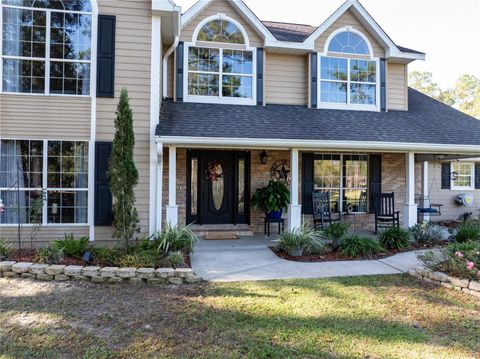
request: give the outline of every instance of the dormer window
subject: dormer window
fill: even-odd
[[[219,103],[254,104],[255,93],[254,82],[254,68],[255,60],[254,51],[248,47],[248,38],[242,27],[235,21],[224,16],[224,15],[207,19],[198,26],[193,38],[194,42],[186,45],[186,67],[188,71],[185,81],[186,93],[186,101]]]
[[[379,59],[372,56],[373,52],[367,39],[361,34],[350,28],[335,31],[327,41],[324,54],[319,57],[320,80],[319,85],[319,108],[370,110],[379,111]]]

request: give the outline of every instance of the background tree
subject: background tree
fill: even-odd
[[[433,76],[431,72],[426,72],[414,71],[409,74],[409,86],[421,92],[446,104],[454,107],[465,113],[478,119],[480,119],[480,79],[473,75],[464,75],[458,79],[454,87],[449,89],[444,90],[433,80]]]
[[[127,89],[123,87],[120,97],[116,113],[115,126],[115,132],[109,166],[109,175],[111,192],[114,198],[113,209],[114,220],[113,225],[115,230],[113,236],[122,240],[127,250],[129,246],[129,242],[133,237],[136,232],[139,232],[138,223],[138,215],[135,205],[135,197],[134,188],[138,182],[138,173],[133,156],[134,152],[135,140],[133,125],[133,114],[129,104],[129,99]]]

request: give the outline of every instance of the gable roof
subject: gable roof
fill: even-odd
[[[302,106],[284,105],[250,106],[207,104],[165,101],[162,105],[160,121],[155,135],[163,137],[196,137],[246,139],[271,139],[305,141],[350,141],[392,143],[405,143],[476,146],[480,154],[480,121],[429,97],[413,89],[409,89],[409,111],[374,112],[341,110],[311,109]]]

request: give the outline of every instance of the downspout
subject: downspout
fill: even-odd
[[[163,72],[162,81],[163,79],[162,88],[162,92],[164,100],[167,96],[168,78],[168,59],[170,56],[175,50],[178,45],[180,37],[181,15],[180,15],[176,18],[178,18],[177,23],[177,33],[175,36],[173,44],[170,47],[165,54],[163,58]]]

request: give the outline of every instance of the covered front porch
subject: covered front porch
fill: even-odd
[[[428,158],[434,154],[424,152],[389,150],[349,148],[307,147],[284,148],[267,146],[263,147],[229,146],[219,143],[220,147],[196,143],[182,143],[177,139],[178,144],[158,142],[159,161],[158,165],[157,198],[158,202],[157,227],[167,222],[171,224],[192,224],[197,231],[204,231],[222,229],[236,230],[239,235],[264,233],[264,212],[253,208],[250,199],[257,189],[267,185],[270,180],[286,181],[290,190],[291,200],[284,216],[286,228],[291,229],[299,227],[303,223],[310,223],[312,219],[312,191],[331,192],[332,210],[343,214],[343,220],[351,222],[355,231],[373,231],[375,224],[373,198],[378,193],[394,193],[395,210],[400,212],[400,222],[403,227],[412,227],[418,221],[417,204],[419,195],[428,196]],[[451,157],[461,155],[444,154]],[[273,225],[272,232],[277,230]]]

